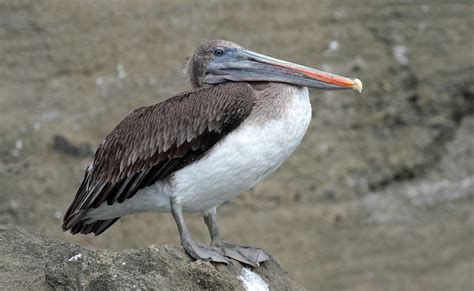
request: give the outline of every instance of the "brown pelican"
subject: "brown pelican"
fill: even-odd
[[[204,42],[196,50],[187,65],[188,76],[194,89],[152,106],[136,109],[113,129],[98,148],[73,201],[65,213],[62,228],[74,234],[79,233],[100,235],[122,216],[147,211],[171,212],[176,222],[182,245],[188,254],[196,259],[227,263],[230,257],[247,264],[256,265],[268,259],[269,255],[260,249],[233,245],[221,239],[216,220],[216,210],[218,206],[250,188],[276,170],[290,155],[302,140],[311,119],[311,108],[307,87],[329,90],[354,89],[360,92],[362,88],[362,81],[335,75],[277,59],[250,51],[232,42],[220,40]],[[183,212],[202,212],[212,240],[210,247],[193,241],[184,221]]]

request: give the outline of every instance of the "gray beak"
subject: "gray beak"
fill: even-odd
[[[226,51],[225,55],[218,57],[209,63],[207,69],[207,74],[202,83],[213,85],[230,81],[241,82],[263,81],[272,82],[278,82],[321,89],[329,90],[352,89],[361,92],[362,88],[362,83],[359,79],[355,79],[344,77],[296,64],[281,60],[240,48],[231,48]]]

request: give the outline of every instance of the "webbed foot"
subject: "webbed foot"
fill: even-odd
[[[219,248],[212,247],[206,246],[192,240],[184,240],[181,244],[188,254],[192,257],[197,260],[202,260],[227,264],[229,262],[225,255],[221,252]]]
[[[238,261],[248,265],[255,266],[259,266],[259,264],[263,262],[271,259],[271,256],[263,250],[259,248],[244,246],[235,245],[224,241],[222,241],[214,245],[220,248],[222,253],[227,257]]]

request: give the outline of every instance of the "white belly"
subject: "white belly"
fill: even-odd
[[[149,211],[170,211],[169,201],[170,196],[176,197],[181,201],[184,211],[191,212],[203,211],[215,207],[249,189],[261,180],[276,170],[290,155],[300,143],[309,125],[311,118],[311,107],[307,88],[301,88],[296,90],[288,109],[280,118],[262,122],[252,122],[250,117],[235,130],[229,134],[219,143],[203,158],[176,172],[172,180],[171,185],[160,182],[141,190],[132,198],[127,200],[120,204],[108,206],[101,206],[94,211],[96,215],[87,215],[91,218],[107,218],[104,216],[117,216],[118,212],[122,215],[138,212]]]

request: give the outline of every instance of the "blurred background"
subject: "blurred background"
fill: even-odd
[[[364,83],[364,92],[327,92],[312,90],[313,120],[302,144],[289,160],[271,177],[219,209],[219,221],[225,238],[236,243],[259,246],[270,252],[292,276],[309,290],[474,290],[474,252],[474,5],[472,1],[385,1],[365,0],[331,1],[196,1],[8,1],[0,0],[0,222],[25,226],[52,238],[76,242],[86,247],[116,250],[144,247],[149,244],[179,244],[179,238],[171,214],[143,214],[123,218],[101,236],[72,236],[61,231],[60,225],[63,212],[72,200],[95,149],[109,131],[134,108],[154,104],[190,88],[181,71],[185,60],[202,41],[219,38],[234,41],[249,49],[283,59],[347,76],[360,78]],[[208,236],[200,215],[188,215],[188,223],[196,239],[208,242]]]

